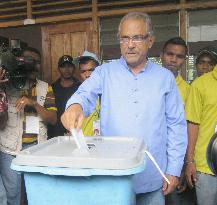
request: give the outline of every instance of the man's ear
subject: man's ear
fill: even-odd
[[[155,41],[155,36],[153,35],[152,34],[149,38],[149,49],[152,47]]]
[[[161,52],[160,54],[160,58],[161,60],[163,56],[163,52]]]

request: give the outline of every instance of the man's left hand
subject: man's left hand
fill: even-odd
[[[24,96],[20,98],[16,101],[16,108],[17,112],[18,112],[26,106],[26,105],[33,106],[36,104],[36,101],[32,100],[32,99],[25,96]]]
[[[168,179],[170,183],[169,185],[164,179],[163,184],[162,190],[164,194],[165,195],[166,195],[174,191],[177,186],[179,182],[179,181],[178,177],[166,174],[166,176]]]

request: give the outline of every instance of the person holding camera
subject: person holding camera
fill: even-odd
[[[1,68],[0,69],[0,130],[4,130],[6,123],[8,119],[8,114],[7,110],[8,108],[7,103],[7,99],[5,89],[4,83],[8,81],[8,79],[4,79],[5,74],[5,70]],[[6,198],[6,194],[4,190],[3,179],[2,181],[1,173],[0,175],[0,204],[3,205],[7,205]]]
[[[6,199],[2,197],[2,201],[6,201],[8,205],[19,205],[20,203],[21,178],[20,174],[10,168],[11,162],[19,151],[40,142],[41,142],[47,139],[46,124],[55,124],[57,119],[55,100],[52,88],[45,82],[38,79],[40,75],[40,54],[35,48],[27,48],[23,51],[22,55],[24,62],[26,77],[26,81],[25,85],[22,89],[18,89],[10,85],[10,78],[8,86],[6,86],[8,102],[8,115],[9,117],[5,129],[0,132],[0,172],[4,187],[1,191],[5,193]]]

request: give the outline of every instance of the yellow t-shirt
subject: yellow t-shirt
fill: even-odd
[[[89,117],[84,120],[82,127],[82,129],[84,136],[92,136],[94,135],[93,128],[93,122],[97,120],[99,120],[100,110],[100,105],[99,100],[97,100],[96,107],[94,111]]]
[[[185,105],[186,101],[189,91],[189,87],[190,87],[188,83],[180,76],[182,75],[178,75],[176,78],[176,84],[178,88],[180,94],[184,105]]]
[[[207,163],[206,156],[206,152],[208,144],[210,140],[214,133],[215,127],[217,124],[217,64],[213,71],[206,74],[196,79],[193,82],[191,86],[185,109],[186,113],[186,117],[188,121],[199,124],[199,131],[197,140],[194,154],[194,158],[196,165],[197,170],[201,172],[209,174],[213,174],[209,168]]]

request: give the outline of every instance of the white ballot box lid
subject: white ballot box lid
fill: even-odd
[[[93,169],[114,170],[118,170],[129,169],[137,167],[144,163],[145,157],[145,146],[143,140],[137,138],[129,137],[106,136],[104,137],[86,137],[85,139],[88,146],[88,152],[85,152],[77,147],[74,138],[70,136],[59,136],[51,139],[41,144],[36,145],[22,151],[21,151],[13,161],[12,164],[18,166],[44,167],[48,167],[82,169]]]

